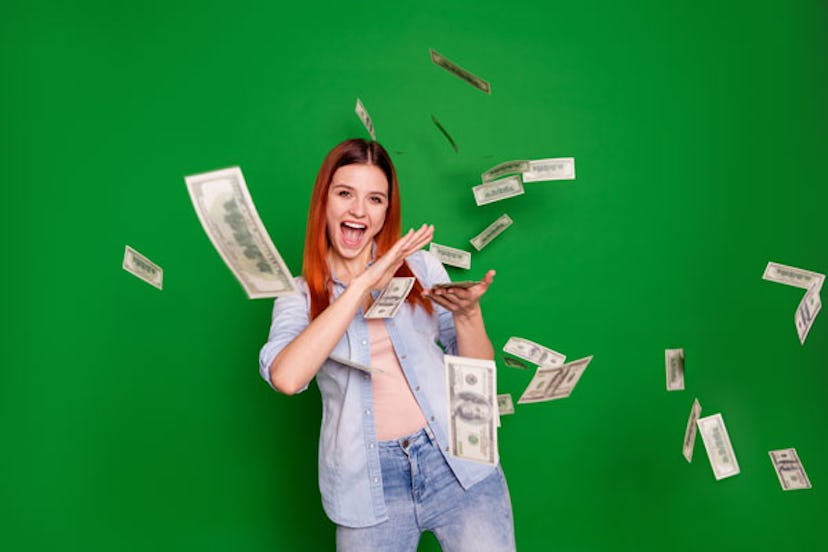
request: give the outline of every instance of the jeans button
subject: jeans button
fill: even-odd
[[[410,444],[408,439],[405,439],[402,444],[403,448],[408,448],[409,444]]]

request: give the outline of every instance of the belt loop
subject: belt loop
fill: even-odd
[[[436,441],[433,433],[429,425],[427,423],[424,429],[424,430],[427,436],[433,445],[435,445]]]

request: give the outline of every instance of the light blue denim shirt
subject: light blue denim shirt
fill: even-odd
[[[333,523],[351,527],[367,527],[387,520],[373,414],[371,375],[329,359],[322,365],[316,376],[323,404],[318,463],[319,483],[324,510]],[[447,462],[461,485],[466,489],[492,473],[493,466],[458,459],[448,453],[448,418],[447,395],[442,349],[437,344],[438,339],[448,354],[457,354],[456,336],[452,313],[435,304],[435,315],[430,315],[421,307],[412,308],[407,302],[393,318],[384,321],[407,381]],[[260,375],[271,385],[269,367],[273,360],[309,323],[309,294],[304,278],[295,278],[301,293],[275,300],[268,342],[260,350]],[[370,342],[366,323],[361,308],[331,354],[370,366]],[[425,289],[429,289],[436,283],[448,282],[449,278],[442,264],[430,253],[421,250],[408,257],[407,263]],[[334,298],[344,291],[345,286],[334,277]]]

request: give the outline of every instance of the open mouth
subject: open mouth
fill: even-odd
[[[362,238],[366,231],[367,226],[363,224],[346,221],[341,223],[340,228],[341,226],[343,241],[348,246],[355,247],[359,245]]]

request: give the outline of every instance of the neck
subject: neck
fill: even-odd
[[[330,249],[327,256],[330,268],[341,282],[347,285],[355,277],[363,272],[367,266],[371,258],[371,247],[366,247],[356,258],[344,258],[336,254],[334,250]]]

